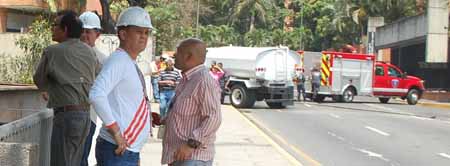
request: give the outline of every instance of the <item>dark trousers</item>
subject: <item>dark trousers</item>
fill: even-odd
[[[88,166],[88,158],[92,144],[93,136],[95,132],[96,127],[95,123],[91,121],[91,124],[88,136],[87,135],[86,141],[84,145],[84,152],[82,157],[81,166]],[[92,109],[91,111],[93,111]]]
[[[84,146],[90,127],[90,116],[89,111],[70,111],[62,112],[62,110],[55,109],[55,115],[53,121],[53,127],[51,139],[51,166],[80,166],[84,150]]]
[[[99,137],[97,139],[96,150],[96,154],[97,165],[100,166],[138,166],[138,165],[140,158],[139,153],[133,152],[126,150],[123,155],[120,156],[115,154],[115,152],[114,152],[117,147],[118,146],[105,140]]]
[[[306,100],[305,95],[305,89],[304,84],[298,84],[297,87],[298,97],[297,95],[297,100],[300,101],[300,96],[302,96],[304,101]]]

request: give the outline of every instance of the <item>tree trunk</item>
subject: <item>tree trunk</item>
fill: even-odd
[[[293,31],[294,27],[294,17],[293,15],[295,14],[293,8],[293,4],[292,0],[284,0],[284,4],[285,8],[289,11],[289,15],[287,15],[284,19],[284,30],[285,32],[289,32]]]
[[[147,1],[145,0],[127,0],[130,7],[131,6],[138,6],[144,8],[146,7],[147,3]]]
[[[416,0],[416,6],[417,14],[421,14],[424,13],[425,5],[425,0]]]
[[[250,18],[250,23],[249,32],[253,31],[254,30],[255,22],[255,16],[253,13]]]
[[[112,18],[109,8],[110,6],[110,4],[108,0],[100,0],[101,5],[102,9],[102,17],[101,22],[103,30],[103,33],[110,34],[115,34],[116,32],[114,24],[115,24],[113,19]]]

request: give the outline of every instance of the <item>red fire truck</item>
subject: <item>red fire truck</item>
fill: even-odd
[[[409,104],[413,105],[417,103],[424,91],[424,81],[417,77],[409,76],[394,65],[387,63],[375,61],[374,55],[352,53],[332,52],[308,52],[298,51],[303,60],[304,75],[306,76],[305,86],[306,96],[310,98],[315,95],[314,101],[322,102],[327,97],[331,97],[333,100],[341,102],[352,102],[355,95],[377,96],[382,103],[387,103],[391,97],[398,97],[402,99],[406,99]],[[315,71],[320,70],[320,85],[318,89],[313,92],[311,78],[311,70]]]

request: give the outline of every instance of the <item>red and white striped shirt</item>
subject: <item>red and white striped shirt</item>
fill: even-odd
[[[183,144],[186,144],[188,139],[193,139],[201,142],[201,146],[193,151],[191,158],[191,160],[197,160],[208,161],[213,159],[215,154],[214,142],[216,137],[216,133],[221,123],[220,100],[220,88],[216,82],[209,73],[205,66],[200,65],[183,73],[183,77],[176,89],[176,93],[171,105],[169,113],[166,120],[166,127],[163,142],[162,164],[169,164],[175,161],[174,154]]]

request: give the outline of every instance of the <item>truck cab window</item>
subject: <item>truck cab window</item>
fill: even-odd
[[[394,77],[401,77],[401,72],[399,72],[399,71],[392,67],[388,67],[388,75]]]
[[[375,72],[376,76],[384,76],[384,70],[383,66],[376,66],[376,68]]]

